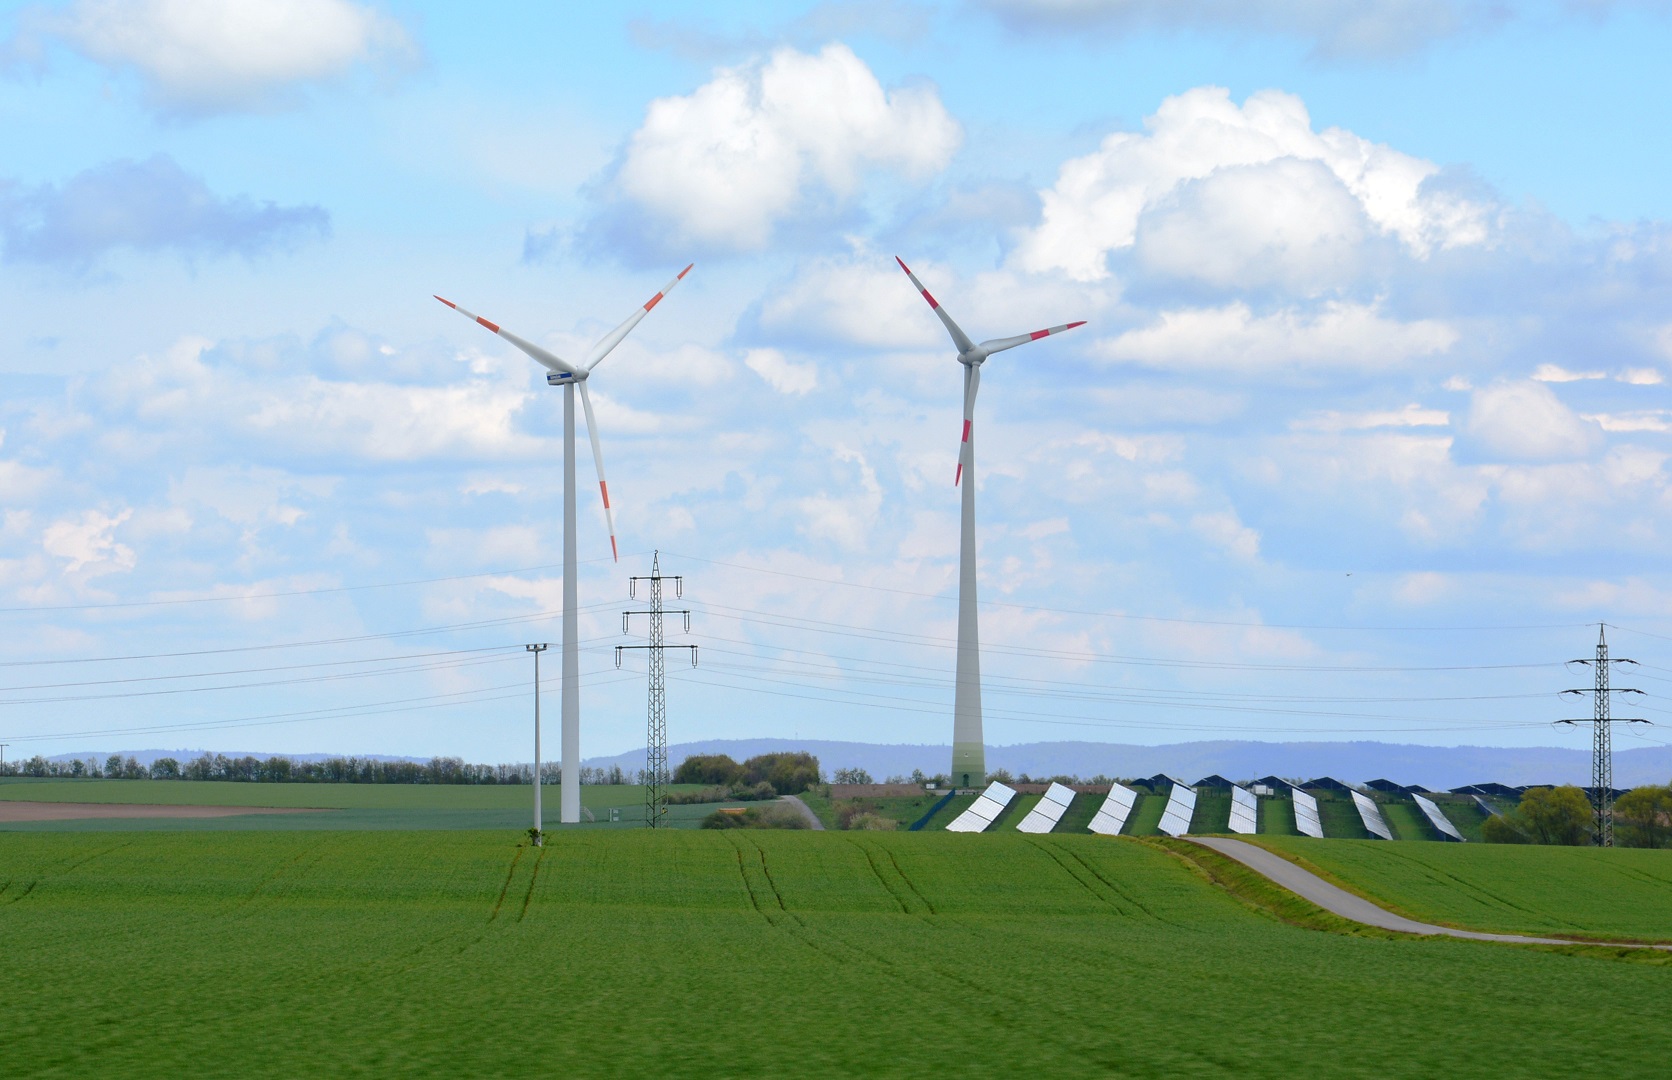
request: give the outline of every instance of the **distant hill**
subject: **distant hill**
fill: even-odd
[[[1192,782],[1215,772],[1238,780],[1270,775],[1302,779],[1328,775],[1354,783],[1380,778],[1442,790],[1489,780],[1507,784],[1556,783],[1589,784],[1590,750],[1560,747],[1509,748],[1469,746],[1449,747],[1371,742],[1264,742],[1223,740],[1148,746],[1085,742],[1047,742],[988,747],[988,765],[1018,774],[1141,777],[1163,772]],[[825,770],[861,766],[880,781],[888,775],[908,775],[915,767],[930,775],[947,769],[951,751],[948,745],[898,745],[781,739],[706,740],[670,746],[669,762],[676,764],[692,754],[725,753],[738,760],[763,753],[801,749],[816,754]],[[1615,755],[1615,783],[1623,787],[1672,781],[1672,747],[1618,749]],[[643,768],[644,750],[584,761],[587,766]]]

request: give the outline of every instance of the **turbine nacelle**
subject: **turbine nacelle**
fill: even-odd
[[[561,385],[578,383],[584,381],[588,376],[590,372],[582,371],[577,372],[563,371],[549,371],[545,377],[549,385]]]

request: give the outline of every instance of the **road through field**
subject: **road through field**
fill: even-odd
[[[1420,935],[1440,935],[1475,940],[1530,944],[1573,945],[1574,941],[1570,939],[1476,932],[1419,922],[1392,913],[1321,878],[1298,866],[1258,846],[1229,838],[1191,837],[1192,841],[1245,865],[1282,887],[1338,916],[1387,930]],[[1672,951],[1672,946],[1619,943],[1634,948],[1653,948]]]

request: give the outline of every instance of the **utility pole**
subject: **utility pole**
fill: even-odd
[[[1641,718],[1617,718],[1611,716],[1611,693],[1644,694],[1641,690],[1629,688],[1611,688],[1610,683],[1610,664],[1638,664],[1635,660],[1609,657],[1604,625],[1599,624],[1599,638],[1594,659],[1577,659],[1568,663],[1595,666],[1595,687],[1565,690],[1563,694],[1582,695],[1588,693],[1593,695],[1593,717],[1589,719],[1569,719],[1556,722],[1570,725],[1588,723],[1594,724],[1593,742],[1592,795],[1594,810],[1594,844],[1604,847],[1613,847],[1613,797],[1611,731],[1612,723],[1650,723]]]
[[[533,813],[534,825],[531,833],[534,846],[543,846],[542,786],[540,730],[540,694],[539,661],[540,653],[550,648],[548,643],[526,644],[524,649],[534,655],[534,738]]]
[[[663,585],[667,580],[674,583],[677,598],[682,596],[682,576],[663,576],[659,569],[659,551],[653,557],[652,571],[648,577],[630,576],[630,598],[636,599],[637,582],[649,581],[649,610],[629,610],[623,612],[623,634],[629,632],[631,615],[650,615],[649,644],[640,646],[616,646],[616,667],[621,667],[623,650],[646,650],[649,655],[649,687],[646,776],[645,781],[645,820],[648,828],[663,827],[666,819],[666,788],[668,781],[664,648],[663,615]],[[698,646],[691,644],[670,647],[689,649],[692,667],[696,667]],[[689,608],[670,612],[683,615],[685,632],[690,633],[691,615]]]

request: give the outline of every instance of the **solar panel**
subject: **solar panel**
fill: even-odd
[[[1254,794],[1239,786],[1231,785],[1231,806],[1229,828],[1232,833],[1253,834],[1257,831],[1258,804]]]
[[[958,832],[984,832],[1016,794],[1015,790],[995,780],[964,812],[947,825],[947,831]]]
[[[1291,788],[1296,828],[1301,834],[1316,838],[1323,838],[1323,832],[1316,799],[1308,793],[1298,788]]]
[[[1074,790],[1054,781],[1035,806],[1017,827],[1019,831],[1029,833],[1047,833],[1053,830],[1075,796]]]
[[[1137,792],[1116,783],[1111,785],[1110,793],[1088,826],[1089,831],[1105,835],[1114,835],[1120,833],[1137,799]]]
[[[1393,840],[1392,834],[1375,802],[1363,793],[1354,790],[1350,792],[1365,828],[1374,836],[1386,840]]]
[[[1196,802],[1195,790],[1182,784],[1175,783],[1172,788],[1168,802],[1158,826],[1159,831],[1170,836],[1181,836],[1188,833]]]
[[[1412,797],[1436,830],[1447,839],[1458,842],[1464,842],[1464,838],[1453,823],[1446,817],[1436,803],[1420,794],[1412,793]]]

